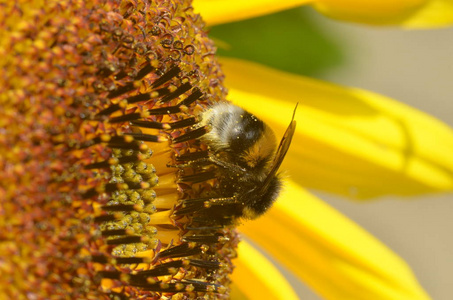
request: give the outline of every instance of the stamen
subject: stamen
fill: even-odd
[[[123,218],[123,214],[118,213],[116,214],[104,215],[95,217],[94,220],[95,223],[101,223],[114,221],[119,220]]]
[[[144,78],[144,77],[156,69],[148,62],[149,63],[146,63],[144,67],[141,69],[140,70],[136,76],[135,75],[135,80],[140,80]]]
[[[129,92],[137,88],[136,87],[134,83],[135,82],[130,82],[126,84],[126,85],[118,87],[118,88],[110,92],[107,96],[110,99],[114,98]]]
[[[101,207],[104,211],[122,211],[126,212],[135,211],[142,211],[144,207],[138,204],[119,204],[117,205],[105,205]]]
[[[146,93],[144,94],[140,94],[133,96],[127,98],[127,102],[130,104],[136,103],[139,102],[146,101],[151,99],[151,97],[150,93]]]
[[[167,258],[187,257],[198,254],[202,252],[202,247],[193,243],[183,243],[183,244],[176,246],[170,248],[159,253],[158,256],[160,259]]]
[[[178,216],[180,215],[184,215],[188,214],[193,213],[202,209],[205,207],[205,203],[210,202],[208,201],[212,198],[200,198],[196,199],[189,199],[182,201],[181,200],[181,205],[176,211],[175,209],[174,215]]]
[[[182,120],[170,123],[165,123],[150,121],[143,121],[139,120],[135,121],[131,121],[132,125],[139,127],[155,129],[177,129],[191,126],[195,124],[196,124],[196,118],[192,117],[191,118],[187,118]]]
[[[192,94],[190,95],[185,99],[178,104],[181,106],[188,106],[190,105],[197,100],[203,96],[203,94],[198,88],[194,88]]]
[[[209,244],[212,243],[216,243],[220,241],[222,236],[223,235],[218,234],[215,234],[211,235],[200,235],[186,236],[182,238],[182,241],[185,242],[193,242]]]
[[[109,123],[113,124],[115,123],[119,123],[123,122],[136,120],[141,118],[141,114],[139,113],[132,113],[128,114],[116,117],[113,117],[109,119]]]
[[[127,235],[132,234],[131,230],[125,229],[112,229],[110,230],[102,230],[101,232],[102,236],[107,236],[105,237],[112,236]]]
[[[191,182],[196,183],[206,181],[212,179],[213,179],[217,176],[216,175],[214,171],[209,171],[207,172],[203,172],[190,175],[186,175],[180,176],[179,181],[182,182]]]
[[[168,275],[177,273],[177,269],[183,266],[184,261],[182,260],[178,260],[174,261],[168,262],[157,266],[150,270],[145,271],[141,271],[136,274],[132,275],[131,279],[132,283],[135,280],[139,281],[141,279],[145,279],[145,277],[155,277]]]
[[[190,282],[170,283],[162,284],[161,282],[152,284],[136,284],[144,290],[148,290],[158,292],[171,293],[175,293],[184,290],[188,292],[214,292],[221,286],[210,283],[204,282],[194,282]]]
[[[135,121],[131,121],[131,124],[135,126],[140,127],[154,129],[170,129],[171,127],[166,123],[157,122],[153,121],[147,121],[137,120]]]
[[[173,139],[172,142],[174,144],[183,142],[195,139],[200,137],[207,133],[207,129],[206,126],[204,126],[191,131],[190,131],[185,134]]]
[[[175,114],[181,112],[181,108],[178,104],[177,106],[159,107],[161,108],[152,109],[148,110],[149,115],[162,115]]]
[[[146,242],[148,241],[148,238],[143,236],[126,236],[124,237],[116,238],[107,240],[107,244],[110,245],[131,244]]]
[[[168,140],[168,139],[162,136],[145,134],[141,133],[125,133],[125,135],[128,135],[134,137],[135,140],[137,140],[149,142],[163,142]]]
[[[192,85],[188,82],[180,86],[174,91],[170,93],[163,97],[160,101],[161,103],[165,103],[169,101],[178,97],[186,92],[192,88]]]
[[[97,263],[108,264],[138,264],[147,262],[151,262],[149,258],[143,257],[108,257],[104,255],[93,255],[91,258],[92,261]]]
[[[159,86],[170,80],[181,72],[181,69],[178,67],[180,66],[175,66],[172,68],[158,79],[152,84],[153,89],[154,88]]]
[[[138,161],[140,159],[136,156],[130,155],[132,156],[128,156],[119,158],[110,159],[106,161],[103,161],[90,164],[87,165],[83,168],[88,169],[107,168],[113,165],[118,164],[124,164]]]

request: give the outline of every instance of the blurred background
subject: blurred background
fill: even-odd
[[[358,87],[385,95],[419,109],[453,126],[453,28],[411,31],[392,28],[372,27],[335,21],[324,17],[309,8],[304,7],[254,19],[212,27],[210,36],[218,43],[220,55],[243,58],[265,64],[272,67],[348,86]],[[388,197],[366,202],[357,202],[319,192],[314,193],[370,232],[403,258],[410,266],[424,289],[436,300],[451,300],[453,293],[453,195],[431,195],[407,198]],[[288,273],[290,280],[301,299],[309,300],[321,299]]]

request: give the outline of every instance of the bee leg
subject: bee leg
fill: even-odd
[[[182,200],[180,203],[180,207],[176,210],[174,214],[178,216],[181,215],[191,214],[197,212],[208,209],[215,205],[221,206],[226,205],[237,204],[237,197],[233,196],[232,197],[214,198],[206,198],[190,199]]]
[[[200,166],[211,164],[211,162],[209,159],[208,151],[197,151],[195,152],[189,152],[176,156],[175,159],[176,163],[174,164],[168,164],[167,167],[182,168]]]
[[[153,129],[160,129],[164,130],[177,129],[191,126],[197,123],[197,121],[195,117],[189,117],[191,118],[186,118],[178,121],[165,123],[160,122],[143,120],[139,120],[131,121],[131,124],[136,127],[148,128]]]
[[[208,165],[212,163],[209,159],[210,158],[201,158],[199,159],[180,164],[167,164],[167,167],[172,168],[181,168],[179,169],[190,167],[195,167],[199,166]]]
[[[230,163],[217,157],[217,155],[215,154],[209,154],[209,160],[216,165],[232,171],[234,172],[243,173],[247,171],[246,169],[242,168],[236,164]]]
[[[206,207],[210,207],[214,205],[221,205],[219,206],[233,204],[239,203],[237,197],[233,196],[231,197],[217,198],[213,198],[206,201],[205,200],[204,206]]]

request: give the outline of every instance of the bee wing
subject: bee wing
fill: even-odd
[[[266,191],[268,186],[277,172],[290,146],[296,127],[296,121],[294,120],[295,112],[297,108],[297,104],[293,113],[292,120],[284,134],[277,149],[276,153],[270,173],[268,174],[263,184],[262,189],[264,191]]]

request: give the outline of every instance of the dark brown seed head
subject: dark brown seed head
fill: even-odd
[[[207,149],[197,139],[204,131],[191,128],[200,112],[212,103],[224,99],[227,92],[222,84],[223,75],[214,56],[215,48],[207,37],[201,17],[193,13],[190,1],[125,1],[109,0],[75,1],[23,1],[3,3],[0,10],[0,129],[0,298],[11,299],[158,299],[168,295],[178,299],[203,297],[210,298],[227,298],[229,279],[238,238],[233,228],[222,226],[221,222],[197,220],[192,213],[203,207],[204,199],[216,195],[217,182],[212,173],[186,168],[172,168],[166,166],[191,160]]]

